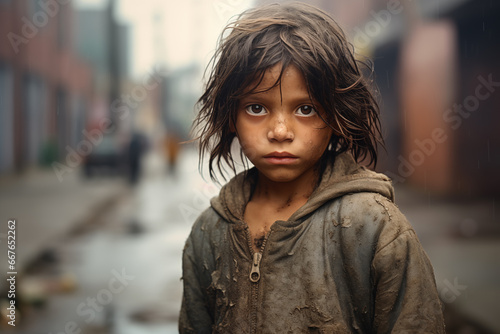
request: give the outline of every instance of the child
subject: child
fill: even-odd
[[[365,83],[343,32],[329,16],[316,8],[301,4],[271,5],[243,13],[229,28],[231,32],[220,41],[206,89],[200,100],[201,109],[195,124],[202,130],[199,138],[202,151],[210,151],[210,176],[215,179],[214,164],[220,170],[224,161],[235,171],[231,148],[232,139],[237,138],[244,154],[255,167],[237,175],[221,189],[219,196],[211,200],[211,206],[198,218],[186,243],[183,256],[184,293],[179,325],[180,333],[444,333],[443,319],[432,267],[411,226],[393,203],[393,189],[388,178],[358,165],[356,161],[367,158],[376,163],[376,148],[380,132],[377,103]]]

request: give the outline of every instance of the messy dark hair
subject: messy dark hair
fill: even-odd
[[[253,92],[263,79],[266,71],[276,65],[281,64],[281,73],[275,85],[279,85],[284,71],[290,65],[296,66],[304,76],[312,101],[317,101],[325,112],[324,121],[334,130],[328,148],[319,162],[324,166],[333,162],[336,155],[349,150],[357,162],[368,158],[368,164],[377,165],[377,144],[383,144],[381,135],[378,104],[371,91],[367,80],[359,69],[361,65],[371,68],[365,63],[355,59],[352,45],[347,40],[341,28],[328,14],[312,6],[301,3],[285,4],[269,5],[244,12],[225,28],[219,40],[217,49],[207,69],[210,74],[205,90],[198,102],[200,109],[194,123],[194,129],[198,131],[200,150],[200,166],[205,152],[210,152],[209,167],[210,177],[217,182],[214,170],[214,164],[223,174],[223,161],[235,172],[235,164],[230,152],[232,143],[236,135],[231,129],[236,122],[238,103],[242,97]]]

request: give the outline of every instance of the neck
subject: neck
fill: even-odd
[[[305,203],[314,190],[317,182],[317,173],[312,171],[309,173],[304,175],[290,182],[279,182],[271,180],[266,177],[261,173],[259,174],[256,186],[252,196],[252,200],[259,200],[268,202],[279,203],[286,205],[297,202]]]

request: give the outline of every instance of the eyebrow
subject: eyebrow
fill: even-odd
[[[250,102],[253,100],[256,102],[268,102],[266,101],[271,100],[273,99],[267,97],[266,95],[267,91],[263,91],[265,92],[259,92],[251,93],[247,94],[239,99],[239,103],[245,103]],[[317,101],[315,99],[311,99],[311,96],[310,96],[306,94],[296,97],[295,97],[291,100],[292,104],[309,104],[322,107],[321,106],[321,104]],[[281,99],[281,103],[283,102],[283,98],[282,98]]]

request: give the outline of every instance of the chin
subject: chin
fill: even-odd
[[[295,180],[300,176],[296,173],[289,171],[271,171],[262,173],[262,171],[261,174],[271,181],[276,182],[290,182]]]

